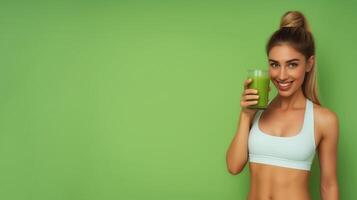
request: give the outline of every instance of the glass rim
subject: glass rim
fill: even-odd
[[[249,68],[248,71],[259,71],[268,72],[268,70],[267,69],[253,68]]]
[[[251,76],[268,76],[269,72],[268,74],[268,70],[264,69],[252,68],[250,69],[248,69],[248,75]]]

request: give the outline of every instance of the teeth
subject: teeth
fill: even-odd
[[[279,85],[283,87],[285,87],[289,86],[292,82],[282,83],[279,82]]]

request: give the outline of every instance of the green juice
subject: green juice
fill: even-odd
[[[269,89],[270,79],[268,75],[266,74],[259,73],[255,73],[255,75],[247,77],[252,79],[252,81],[248,86],[248,88],[257,89],[259,97],[258,102],[256,105],[249,106],[249,108],[258,109],[266,109],[268,102]]]

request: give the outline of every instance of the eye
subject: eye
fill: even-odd
[[[277,68],[279,65],[276,63],[270,63],[270,66],[273,68]]]
[[[289,68],[294,68],[298,66],[298,64],[296,63],[289,63],[288,67],[289,65]]]

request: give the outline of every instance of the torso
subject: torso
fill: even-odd
[[[311,200],[308,187],[310,171],[294,169],[270,165],[249,162],[250,174],[250,189],[248,197],[248,200],[284,200],[288,199],[293,200]],[[304,108],[293,110],[285,111],[274,108],[275,109],[267,109],[261,117],[259,121],[259,127],[266,133],[274,133],[274,136],[287,137],[296,135],[300,130],[303,124],[304,114],[305,110]],[[314,126],[316,147],[317,148],[322,136],[319,125],[319,121],[318,119],[320,114],[319,110],[324,108],[314,103]]]
[[[248,200],[287,200],[285,199],[294,200],[310,200],[309,192],[308,187],[308,183],[310,172],[303,170],[299,170],[256,163],[250,163],[250,189],[248,197]]]

